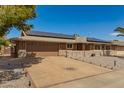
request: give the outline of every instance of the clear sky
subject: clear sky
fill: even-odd
[[[34,26],[33,30],[39,31],[54,32],[69,34],[80,34],[81,36],[85,36],[98,38],[100,39],[111,40],[115,39],[124,40],[124,37],[117,37],[112,34],[113,33],[115,28],[119,26],[124,27],[124,6],[87,6],[81,5],[83,6],[61,6],[57,5],[59,6],[37,6],[36,10],[37,16],[38,17],[34,19],[29,21],[28,22],[33,24]],[[13,29],[8,35],[9,39],[11,37],[17,37],[20,35],[19,31],[16,31],[16,29]]]

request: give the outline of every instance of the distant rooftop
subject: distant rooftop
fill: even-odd
[[[76,37],[74,35],[70,35],[58,33],[47,32],[35,31],[31,31],[26,33],[28,34],[26,35],[31,36],[37,36],[42,37],[40,36],[45,37],[49,37],[58,38],[62,38],[65,39],[63,38],[68,39],[74,39]]]

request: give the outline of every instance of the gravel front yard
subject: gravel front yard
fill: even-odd
[[[28,88],[29,86],[28,87],[29,78],[25,77],[22,77],[22,78],[15,80],[7,81],[1,84],[0,83],[0,88]]]
[[[36,59],[32,59],[34,60],[30,67],[26,68],[26,69],[29,73],[30,77],[25,77],[24,74],[21,78],[8,81],[3,81],[5,82],[0,83],[0,88],[29,88],[29,81],[33,81],[32,86],[34,83],[35,87],[62,87],[60,88],[67,87],[124,87],[124,86],[122,82],[124,82],[123,79],[124,62],[124,58],[112,57],[103,56],[87,57],[83,58],[83,60],[81,61],[76,60],[59,56],[54,56],[52,57],[47,57],[43,60],[37,63]],[[32,61],[31,57],[30,59],[10,58],[7,58],[9,59],[1,59],[0,62],[0,71],[13,70],[16,72],[22,72],[23,68],[22,68],[20,63],[24,62],[27,64],[28,64]],[[116,67],[114,67],[114,61],[116,61]],[[107,68],[112,68],[113,66],[114,70],[109,69]],[[120,82],[117,81],[119,80]],[[9,66],[8,64],[9,62]],[[11,63],[11,67],[10,65]]]
[[[115,70],[124,69],[124,58],[115,57],[107,56],[96,56],[92,57],[86,57],[82,58],[84,62],[92,63],[92,64],[96,65],[110,69],[113,68]],[[114,62],[116,62],[116,66],[114,66]]]
[[[32,81],[29,75],[27,73],[27,77],[25,77],[25,74],[23,74],[19,77],[21,78],[18,78],[18,73],[23,73],[24,68],[30,67],[34,64],[38,64],[40,62],[35,58],[4,58],[0,59],[0,81],[2,80],[2,82],[0,82],[0,89],[1,88],[29,88],[29,83],[30,84],[32,85],[30,87],[33,87],[32,84]],[[17,76],[17,79],[13,79],[7,80],[3,77],[7,77],[14,78],[16,76]],[[8,72],[10,71],[13,73]],[[6,74],[4,73],[7,72]]]

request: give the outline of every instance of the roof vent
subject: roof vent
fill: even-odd
[[[80,37],[80,35],[79,34],[75,34],[72,36],[76,37]]]
[[[115,41],[120,41],[118,40],[112,40]]]

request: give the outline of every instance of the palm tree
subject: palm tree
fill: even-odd
[[[120,27],[118,27],[113,31],[115,31],[120,33],[116,36],[124,36],[124,28]]]

